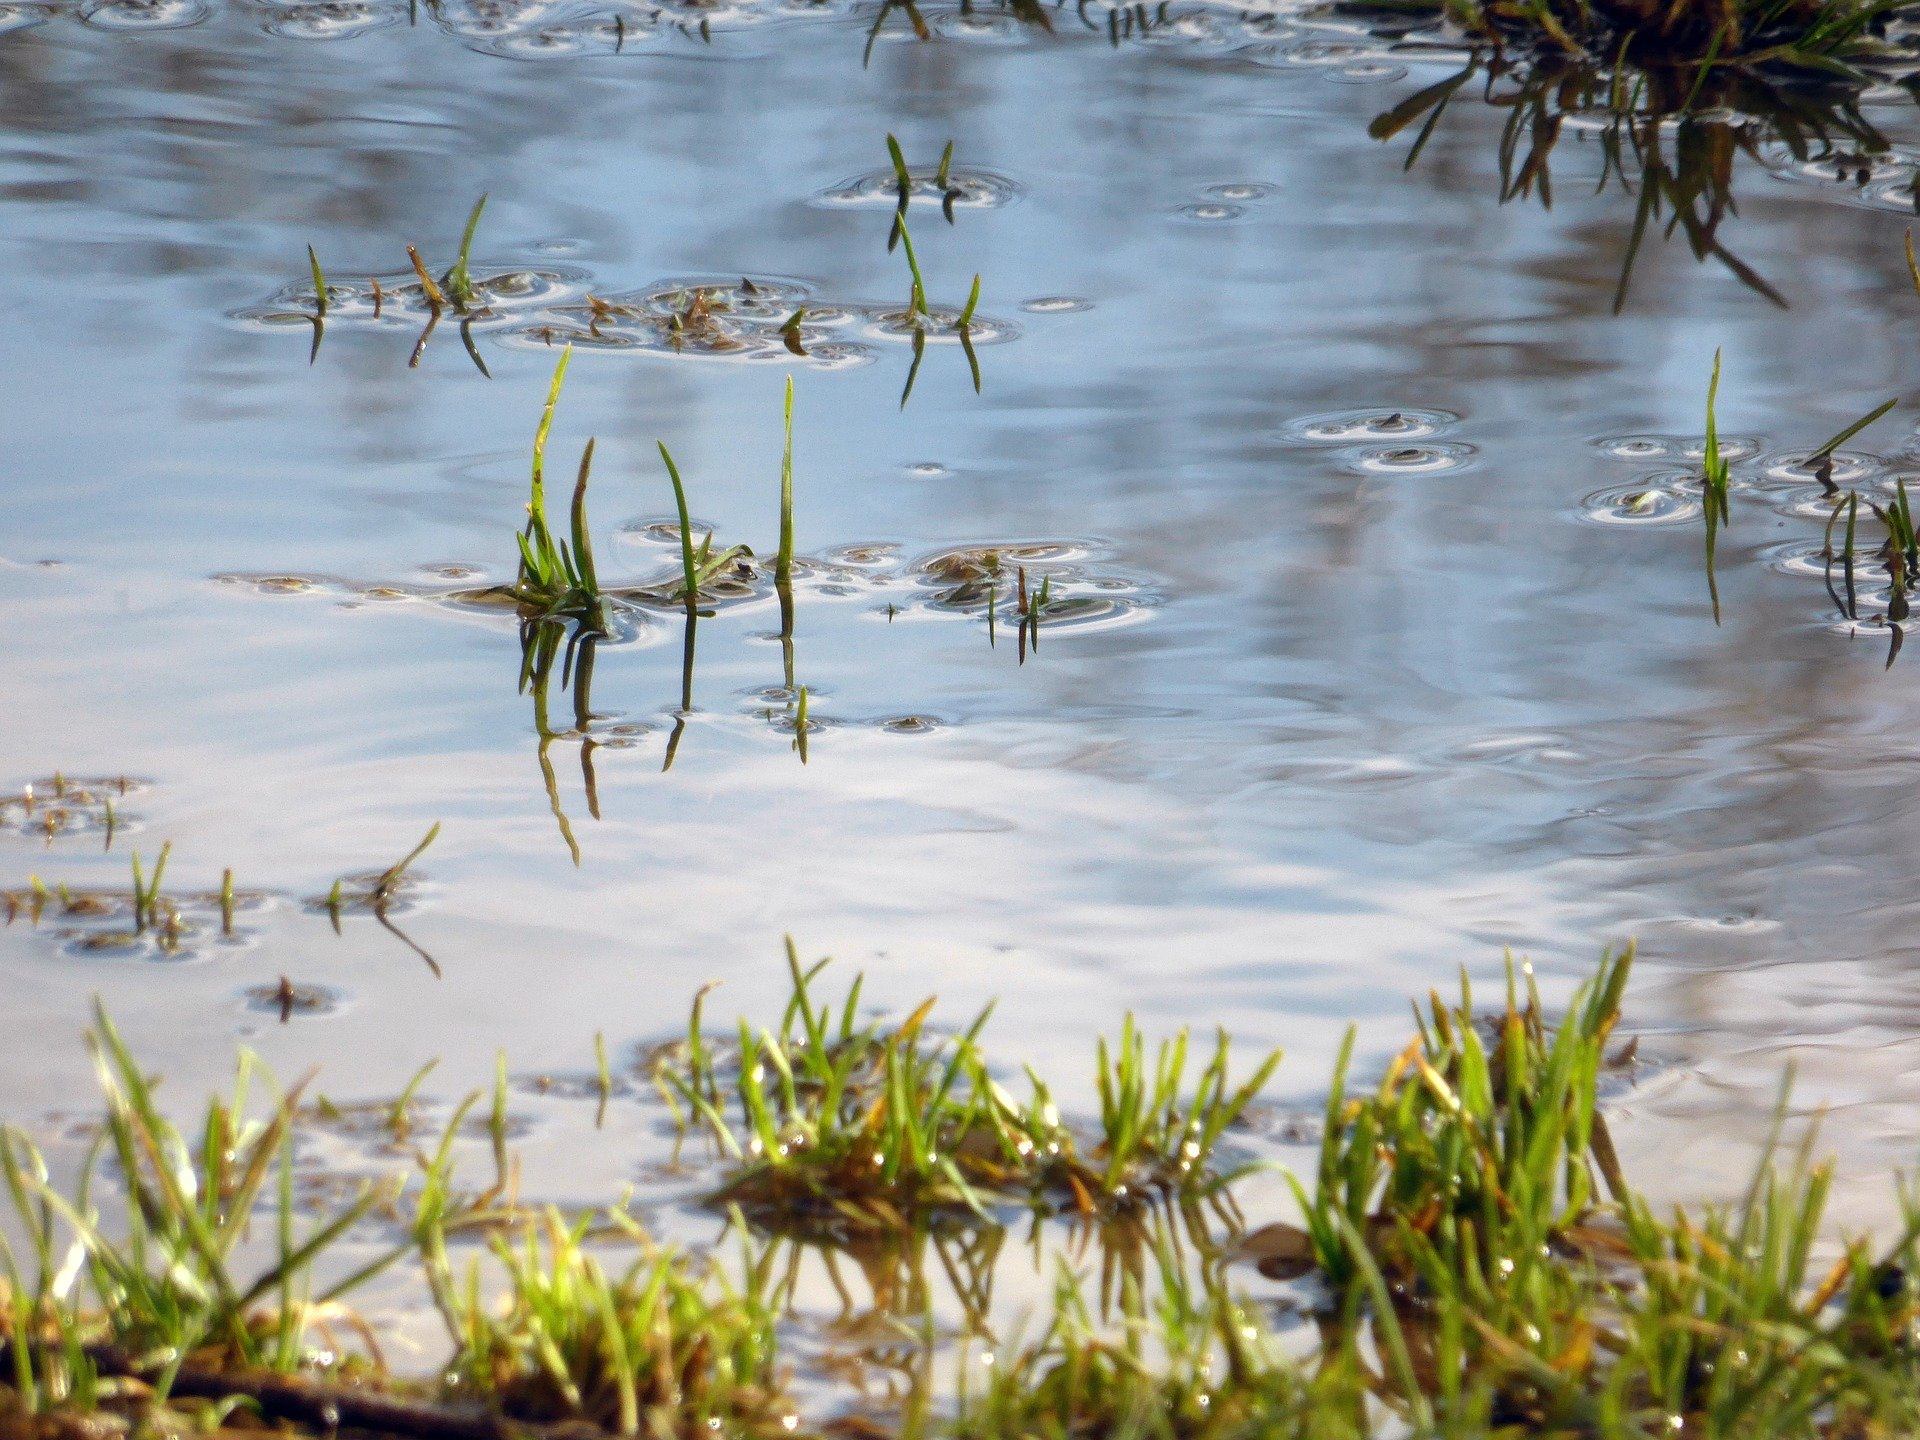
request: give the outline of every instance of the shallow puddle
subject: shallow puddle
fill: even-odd
[[[1666,1199],[1740,1188],[1787,1062],[1840,1159],[1842,1223],[1887,1223],[1887,1171],[1912,1158],[1916,898],[1906,857],[1920,655],[1888,663],[1894,577],[1876,552],[1837,574],[1814,446],[1897,391],[1914,366],[1920,306],[1902,249],[1920,140],[1911,98],[1883,85],[1810,154],[1755,131],[1736,94],[1711,132],[1619,134],[1477,72],[1445,38],[1305,7],[458,3],[109,0],[0,8],[0,215],[9,463],[0,479],[7,744],[0,748],[0,979],[10,1020],[0,1114],[59,1141],[92,1073],[79,1038],[97,994],[172,1095],[200,1097],[244,1043],[363,1122],[314,1126],[310,1186],[372,1171],[407,1083],[435,1056],[423,1126],[508,1061],[525,1194],[584,1206],[634,1185],[652,1223],[690,1240],[716,1229],[637,1059],[675,1035],[702,984],[715,1014],[771,1017],[788,990],[780,937],[867,974],[866,1002],[897,1019],[936,991],[948,1016],[998,1000],[991,1050],[1054,1076],[1069,1114],[1089,1113],[1091,1046],[1127,1012],[1288,1052],[1245,1150],[1297,1161],[1348,1022],[1365,1070],[1405,1043],[1409,998],[1522,950],[1560,996],[1608,943],[1638,937],[1643,962],[1627,1015],[1647,1067],[1614,1095],[1622,1155]],[[559,478],[594,437],[593,538],[614,605],[603,637],[540,624],[510,599],[541,399],[572,345],[547,464]],[[1920,463],[1910,404],[1835,449],[1826,480],[1889,506]],[[1717,625],[1703,567],[1704,406],[1716,350],[1732,516],[1716,541]],[[680,523],[655,441],[685,473],[694,533],[753,550],[680,605]],[[810,1278],[818,1374],[878,1365],[824,1270]],[[795,565],[789,614],[776,583],[784,379],[794,375]],[[1638,197],[1701,145],[1714,181],[1634,241]],[[480,193],[471,307],[435,306],[406,253],[443,277]],[[140,916],[130,864],[170,843],[162,907]],[[378,905],[382,873],[437,822],[440,837]],[[924,1255],[870,1255],[870,1284],[895,1288]],[[1026,1255],[1009,1304],[1045,1294],[1047,1269]],[[596,1034],[616,1058],[612,1098],[592,1078]]]

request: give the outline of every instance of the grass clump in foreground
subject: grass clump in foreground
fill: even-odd
[[[187,1396],[207,1402],[198,1423],[257,1423],[465,1440],[534,1436],[880,1434],[862,1415],[802,1420],[779,1357],[792,1290],[771,1279],[778,1250],[750,1237],[797,1215],[819,1242],[898,1265],[943,1212],[982,1243],[940,1250],[954,1284],[980,1297],[1006,1206],[1067,1219],[1149,1193],[1227,1187],[1211,1155],[1265,1080],[1271,1060],[1238,1087],[1226,1083],[1225,1041],[1190,1084],[1181,1040],[1148,1055],[1132,1030],[1100,1060],[1101,1117],[1082,1131],[1062,1122],[1038,1079],[1018,1102],[995,1081],[976,1046],[984,1016],[960,1036],[933,1037],[924,1006],[893,1028],[862,1021],[859,984],[829,1005],[791,955],[794,991],[778,1027],[723,1042],[695,1022],[658,1071],[686,1118],[712,1132],[729,1168],[721,1189],[747,1250],[736,1280],[714,1259],[658,1246],[622,1207],[572,1218],[518,1207],[504,1153],[504,1088],[493,1103],[497,1183],[477,1198],[456,1190],[449,1154],[479,1095],[456,1108],[416,1179],[361,1197],[294,1236],[287,1165],[297,1112],[289,1096],[244,1120],[244,1096],[212,1106],[198,1146],[170,1126],[103,1015],[98,1030],[109,1117],[85,1174],[125,1176],[133,1191],[122,1239],[88,1197],[55,1191],[36,1152],[12,1131],[2,1153],[26,1261],[7,1249],[0,1309],[0,1435],[56,1433],[62,1416],[158,1425]],[[991,1366],[963,1354],[952,1389],[907,1403],[900,1432],[970,1440],[1083,1436],[1234,1440],[1240,1437],[1757,1436],[1844,1440],[1912,1434],[1920,1424],[1920,1357],[1915,1350],[1920,1193],[1901,1191],[1904,1226],[1889,1249],[1853,1239],[1817,1262],[1829,1175],[1803,1144],[1779,1166],[1772,1148],[1738,1204],[1661,1214],[1621,1174],[1602,1106],[1632,954],[1610,956],[1554,1022],[1523,967],[1490,1009],[1430,998],[1411,1042],[1366,1090],[1349,1085],[1350,1039],[1333,1080],[1313,1187],[1296,1183],[1300,1224],[1280,1220],[1187,1250],[1164,1208],[1133,1207],[1135,1252],[1091,1299],[1066,1247],[1057,1290],[1031,1341],[995,1333],[987,1305],[962,1296]],[[455,1349],[438,1380],[394,1381],[369,1357],[349,1376],[305,1336],[345,1320],[346,1291],[410,1253]],[[1292,1295],[1317,1321],[1317,1346],[1270,1329],[1263,1305],[1234,1284],[1236,1260],[1307,1282]],[[409,1238],[326,1285],[313,1280],[373,1204],[408,1219]],[[265,1269],[243,1279],[232,1258],[252,1216],[277,1235]],[[895,1336],[923,1376],[938,1342],[931,1306]],[[462,1276],[451,1245],[485,1236]],[[873,1235],[911,1232],[906,1248],[872,1245]]]
[[[1099,1047],[1100,1125],[1081,1134],[1065,1123],[1045,1083],[1028,1071],[1028,1095],[1020,1100],[994,1078],[979,1042],[991,1005],[957,1036],[935,1036],[926,1030],[932,999],[893,1029],[858,1020],[862,983],[857,977],[839,1002],[821,1002],[811,989],[826,961],[804,969],[789,943],[793,993],[776,1030],[754,1030],[743,1020],[729,1050],[702,1029],[703,996],[695,1001],[686,1042],[656,1065],[656,1078],[683,1121],[709,1134],[733,1169],[713,1199],[740,1208],[760,1226],[787,1234],[906,1227],[917,1214],[965,1212],[992,1225],[999,1205],[1091,1217],[1171,1195],[1192,1201],[1223,1197],[1231,1177],[1211,1168],[1217,1144],[1265,1085],[1281,1057],[1272,1053],[1238,1086],[1228,1080],[1229,1042],[1224,1032],[1191,1083],[1187,1034],[1161,1045],[1151,1061],[1130,1016],[1116,1048]]]

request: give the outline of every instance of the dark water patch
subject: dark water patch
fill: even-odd
[[[0,34],[33,27],[44,23],[58,14],[57,8],[51,5],[5,4],[0,6]]]
[[[1686,75],[1664,66],[1638,67],[1620,50],[1614,63],[1539,51],[1513,64],[1496,47],[1471,52],[1453,75],[1419,89],[1373,119],[1367,133],[1379,141],[1406,137],[1406,169],[1413,170],[1455,99],[1476,96],[1503,109],[1510,119],[1496,153],[1498,203],[1554,204],[1556,161],[1576,171],[1575,180],[1615,199],[1618,266],[1612,309],[1624,311],[1650,234],[1684,241],[1697,262],[1715,262],[1757,298],[1784,308],[1790,301],[1773,280],[1731,248],[1724,233],[1738,217],[1742,176],[1752,171],[1793,176],[1839,175],[1850,196],[1883,209],[1913,206],[1911,170],[1888,157],[1889,178],[1873,178],[1889,143],[1854,92],[1839,86],[1820,91],[1760,72],[1738,69]],[[1854,63],[1888,77],[1915,73],[1912,57],[1863,39],[1867,52]],[[1313,47],[1309,55],[1336,61],[1342,46]],[[1660,226],[1649,224],[1657,210],[1665,215]]]

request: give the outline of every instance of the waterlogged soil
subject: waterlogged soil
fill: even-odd
[[[1324,13],[1193,10],[1171,18],[928,10],[923,27],[860,5],[109,4],[0,7],[0,375],[6,391],[0,617],[4,617],[0,1111],[72,1159],[92,1093],[81,1033],[96,995],[183,1106],[215,1083],[239,1042],[343,1104],[391,1100],[430,1057],[429,1119],[508,1060],[526,1197],[604,1203],[632,1183],[653,1223],[698,1238],[702,1171],[673,1166],[667,1112],[632,1065],[710,981],[709,1015],[778,1018],[787,933],[898,1016],[934,992],[953,1023],[997,995],[989,1048],[1045,1074],[1066,1106],[1090,1106],[1093,1040],[1135,1010],[1155,1034],[1219,1024],[1288,1058],[1242,1150],[1296,1159],[1347,1023],[1369,1068],[1404,1041],[1410,997],[1523,951],[1561,995],[1610,941],[1643,947],[1627,1028],[1644,1038],[1614,1126],[1628,1170],[1661,1195],[1720,1196],[1740,1186],[1786,1064],[1841,1160],[1841,1221],[1885,1221],[1890,1171],[1911,1157],[1920,1026],[1913,871],[1920,655],[1886,668],[1885,571],[1862,567],[1860,621],[1837,624],[1816,563],[1824,521],[1807,449],[1900,389],[1920,355],[1920,310],[1900,248],[1920,127],[1903,92],[1870,93],[1861,110],[1894,147],[1874,163],[1813,166],[1763,145],[1731,162],[1738,209],[1719,236],[1788,308],[1651,227],[1620,314],[1613,311],[1635,200],[1597,182],[1604,146],[1572,124],[1555,152],[1553,204],[1499,198],[1503,110],[1465,89],[1407,169],[1412,128],[1377,143],[1368,123],[1461,62]],[[548,457],[559,476],[598,438],[590,507],[602,580],[625,588],[607,638],[526,685],[516,617],[485,592],[512,580],[534,428],[555,360],[576,346]],[[656,439],[675,451],[699,532],[756,552],[717,582],[691,648],[674,606],[679,534]],[[1695,475],[1714,350],[1736,493],[1709,611]],[[314,1126],[303,1151],[314,1193],[405,1159],[382,1120]],[[777,540],[782,384],[795,375],[796,586],[792,646],[767,572]],[[431,319],[405,247],[440,272],[484,191],[473,269],[487,313]],[[1847,444],[1835,475],[1886,491],[1919,455],[1909,406]],[[915,320],[904,253],[890,250],[889,131],[915,170],[911,225],[932,318]],[[171,939],[131,925],[130,861],[170,843]],[[390,909],[325,904],[336,876],[375,877],[441,823]],[[603,1035],[617,1083],[598,1126],[593,1036]],[[336,290],[316,335],[310,244]],[[951,224],[930,176],[953,140]],[[972,353],[952,328],[980,274]]]

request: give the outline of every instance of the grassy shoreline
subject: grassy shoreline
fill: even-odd
[[[1315,1174],[1290,1178],[1300,1209],[1286,1218],[1242,1214],[1233,1141],[1279,1058],[1236,1068],[1224,1032],[1204,1049],[1179,1036],[1151,1052],[1131,1025],[1097,1054],[1099,1114],[1074,1124],[1029,1070],[1023,1095],[998,1078],[980,1043],[985,1013],[964,1031],[934,1032],[927,1003],[897,1026],[862,1019],[858,978],[836,998],[790,953],[793,993],[776,1025],[710,1029],[698,996],[685,1039],[654,1052],[654,1080],[685,1136],[713,1156],[707,1204],[730,1219],[739,1257],[664,1247],[620,1204],[576,1215],[519,1203],[504,1090],[469,1096],[438,1134],[418,1136],[414,1166],[311,1218],[293,1202],[294,1136],[315,1116],[299,1085],[283,1093],[243,1051],[235,1091],[184,1132],[169,1119],[103,1011],[91,1038],[107,1108],[77,1189],[59,1191],[26,1133],[9,1127],[0,1152],[17,1235],[0,1259],[0,1435],[40,1437],[270,1428],[485,1440],[512,1435],[1138,1437],[1758,1434],[1831,1438],[1910,1433],[1920,1422],[1920,1356],[1914,1351],[1920,1198],[1901,1189],[1902,1232],[1878,1248],[1856,1239],[1825,1269],[1814,1262],[1830,1171],[1802,1149],[1766,1158],[1741,1204],[1658,1214],[1620,1170],[1600,1100],[1610,1072],[1631,1058],[1615,1036],[1633,956],[1607,956],[1564,1013],[1550,1020],[1524,966],[1490,1005],[1428,998],[1413,1038],[1369,1089],[1352,1085],[1344,1052],[1327,1103]],[[978,1352],[951,1384],[926,1382],[888,1425],[799,1386],[781,1336],[798,1251],[936,1258],[963,1298],[967,1271],[1018,1222],[1099,1258],[1099,1285],[1062,1253],[1054,1296],[1027,1336],[1001,1335],[971,1306],[958,1335],[939,1335],[929,1295],[898,1319],[896,1342],[930,1378],[938,1349]],[[408,1275],[445,1322],[454,1358],[439,1376],[396,1377],[350,1306],[353,1291],[387,1271]],[[396,1240],[341,1278],[317,1279],[323,1257],[376,1213],[401,1222]],[[496,1173],[476,1185],[455,1174],[453,1144],[462,1131],[492,1136]],[[1276,1329],[1273,1284],[1287,1285],[1312,1339]]]

